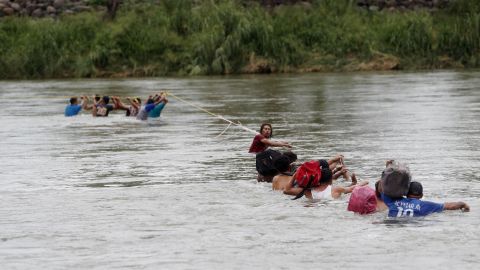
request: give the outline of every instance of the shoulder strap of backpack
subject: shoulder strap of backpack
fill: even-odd
[[[312,184],[314,180],[314,176],[312,175],[310,178],[308,183],[306,187],[304,188],[303,189],[300,193],[295,196],[292,200],[296,200],[304,196],[306,190],[310,189]]]

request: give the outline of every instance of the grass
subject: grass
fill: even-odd
[[[403,12],[373,12],[355,7],[355,1],[343,0],[329,0],[315,1],[309,8],[301,5],[283,6],[269,10],[257,5],[244,5],[241,1],[225,0],[205,0],[196,2],[185,0],[165,0],[155,5],[146,0],[140,5],[126,1],[114,21],[105,21],[102,14],[94,12],[61,17],[57,20],[10,17],[0,19],[0,78],[45,78],[110,76],[115,75],[136,76],[231,74],[249,72],[284,72],[304,70],[341,70],[347,67],[352,70],[352,63],[367,63],[374,60],[379,55],[386,55],[399,60],[399,67],[412,69],[423,68],[462,67],[475,68],[480,66],[480,5],[477,1],[457,0],[447,9],[431,13],[427,11]]]

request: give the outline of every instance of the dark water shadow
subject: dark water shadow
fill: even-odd
[[[373,224],[385,225],[387,227],[391,228],[412,227],[427,227],[432,225],[441,223],[443,221],[428,219],[424,217],[420,217],[400,218],[392,218],[388,217],[384,219],[379,221],[374,221]]]

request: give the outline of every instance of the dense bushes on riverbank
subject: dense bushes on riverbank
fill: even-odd
[[[227,0],[192,1],[188,0],[166,0],[160,5],[138,5],[120,9],[114,21],[102,21],[102,14],[88,13],[66,16],[59,19],[4,18],[0,22],[0,78],[88,77],[101,76],[153,76],[169,74],[183,75],[307,71],[440,68],[451,67],[480,67],[480,5],[475,1],[459,0],[449,9],[432,13],[426,11],[404,12],[372,12],[358,7],[349,0],[323,0],[310,5],[282,6],[270,11],[258,6],[243,6]]]

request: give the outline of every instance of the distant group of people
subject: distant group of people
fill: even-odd
[[[102,96],[96,95],[92,97],[92,104],[90,104],[90,99],[86,96],[79,97],[81,101],[80,103],[78,97],[71,97],[68,104],[65,109],[64,115],[67,117],[78,115],[83,110],[91,110],[92,117],[108,117],[109,113],[114,110],[121,110],[125,111],[125,115],[129,117],[135,117],[139,120],[146,120],[149,118],[158,118],[168,102],[167,95],[164,91],[157,94],[149,96],[142,105],[141,99],[137,97],[131,98],[127,98],[128,104],[123,103],[119,97],[115,96],[110,97],[108,96]]]
[[[257,180],[261,182],[271,182],[273,190],[280,191],[297,199],[304,196],[311,200],[328,200],[341,198],[342,194],[352,193],[349,200],[348,210],[361,214],[368,214],[376,212],[388,211],[388,217],[419,217],[446,210],[457,210],[470,211],[469,206],[463,202],[454,202],[436,203],[422,200],[423,194],[423,187],[421,183],[411,180],[411,175],[407,165],[388,159],[380,179],[375,182],[375,189],[368,187],[368,181],[359,181],[356,175],[345,166],[343,155],[337,155],[327,160],[322,159],[298,163],[296,154],[290,151],[280,152],[269,148],[272,147],[283,147],[292,148],[292,145],[285,141],[276,141],[272,140],[273,129],[271,124],[265,123],[260,126],[259,134],[255,136],[248,152],[256,154]],[[348,186],[333,185],[333,181],[341,177],[350,182]]]

